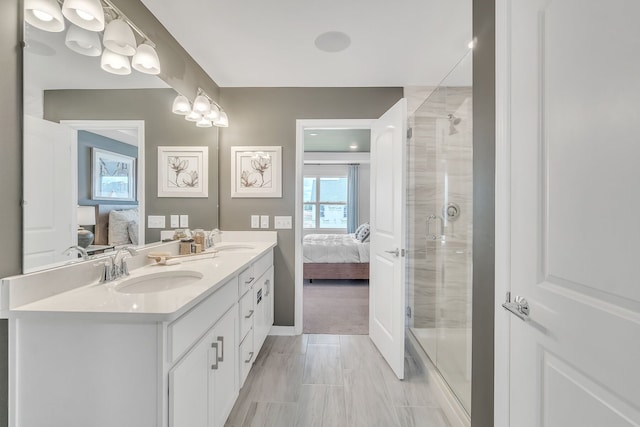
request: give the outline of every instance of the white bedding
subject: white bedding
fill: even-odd
[[[309,234],[304,237],[303,242],[303,263],[369,263],[369,242],[362,243],[355,239],[354,234]]]

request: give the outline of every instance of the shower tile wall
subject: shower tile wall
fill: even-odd
[[[405,96],[410,100],[429,98],[412,113],[409,109],[412,137],[408,142],[407,164],[408,176],[407,188],[408,216],[408,300],[413,312],[408,324],[410,328],[421,331],[421,344],[466,408],[470,412],[469,391],[470,358],[472,247],[472,131],[471,87],[441,87],[437,88],[405,88]],[[444,241],[427,239],[427,218],[431,215],[445,218],[444,207],[450,201],[460,206],[460,217],[455,221],[444,221]],[[440,233],[440,219],[431,221],[430,233]],[[452,114],[460,120],[453,133],[447,114]]]

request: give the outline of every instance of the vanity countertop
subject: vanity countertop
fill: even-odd
[[[186,312],[215,291],[261,256],[276,246],[275,242],[249,242],[253,248],[245,251],[232,251],[206,252],[196,257],[181,259],[181,264],[171,265],[149,264],[131,271],[129,276],[106,283],[93,282],[64,292],[11,308],[10,317],[22,317],[41,316],[45,314],[56,315],[75,315],[126,320],[155,321],[172,321]],[[182,272],[196,272],[202,275],[200,279],[191,280],[188,285],[156,292],[142,293],[127,293],[119,289],[119,285],[126,280],[132,280],[146,275],[161,272],[173,272],[168,274],[178,275]]]

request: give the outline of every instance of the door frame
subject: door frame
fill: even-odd
[[[495,82],[496,86],[495,97],[496,106],[495,141],[496,145],[495,196],[495,283],[494,326],[494,427],[508,427],[510,422],[510,388],[509,384],[510,368],[510,322],[512,318],[501,306],[510,288],[510,205],[511,201],[510,194],[511,171],[510,164],[511,141],[510,136],[510,107],[511,85],[509,73],[511,60],[510,51],[511,47],[510,40],[511,29],[510,24],[510,0],[496,0],[495,29]]]
[[[146,226],[145,207],[145,120],[61,120],[60,123],[68,126],[75,131],[74,137],[75,141],[74,147],[77,153],[77,132],[81,130],[91,131],[110,130],[135,129],[137,133],[136,140],[137,138],[138,157],[136,163],[136,193],[138,205],[139,217],[139,245],[145,245],[145,230]],[[72,173],[77,180],[77,161],[74,165],[76,169]],[[77,193],[77,181],[75,185]]]
[[[304,131],[309,128],[338,129],[370,129],[374,119],[300,119],[296,121],[296,143],[295,204],[294,232],[295,246],[294,268],[295,286],[294,285],[295,299],[294,324],[293,329],[288,331],[280,327],[276,332],[289,335],[300,335],[303,331],[303,257],[302,248],[303,230],[302,226],[303,212],[302,206],[303,196],[303,187],[302,182],[303,178],[304,158]],[[271,333],[274,333],[273,328]]]

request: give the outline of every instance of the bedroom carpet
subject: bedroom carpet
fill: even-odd
[[[308,279],[304,281],[303,298],[304,302],[303,315],[303,333],[318,334],[355,335],[367,335],[369,331],[369,289],[368,280],[325,280],[315,279],[311,284]]]

